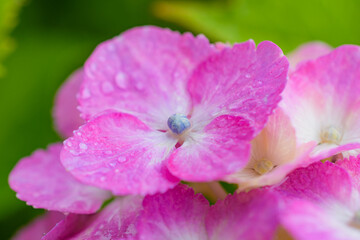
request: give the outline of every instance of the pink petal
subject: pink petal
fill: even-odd
[[[62,162],[66,169],[83,182],[96,186],[110,190],[115,194],[123,195],[126,194],[140,194],[144,195],[159,192],[163,192],[177,184],[179,180],[170,174],[166,167],[166,160],[176,144],[177,140],[166,133],[152,130],[137,118],[128,114],[118,113],[108,113],[101,116],[90,121],[75,132],[73,137],[65,141],[61,157]]]
[[[221,239],[233,240],[244,239],[262,240],[263,239],[273,239],[277,227],[279,223],[278,216],[278,202],[276,194],[270,191],[262,189],[263,190],[258,189],[247,193],[242,193],[228,196],[224,201],[219,201],[213,206],[211,208],[206,222],[209,238],[214,240]]]
[[[245,166],[250,156],[250,141],[253,136],[253,131],[248,122],[241,117],[223,115],[213,120],[210,124],[205,127],[203,131],[194,134],[180,147],[175,150],[169,159],[168,167],[171,173],[180,178],[189,181],[206,181],[219,179],[224,176],[234,172]]]
[[[335,240],[355,240],[360,239],[360,231],[347,225],[347,222],[343,222],[342,219],[337,216],[340,212],[339,206],[334,205],[333,211],[322,207],[308,201],[297,200],[292,202],[286,206],[280,215],[281,222],[284,227],[295,239],[300,240],[318,239]]]
[[[296,130],[297,138],[300,143],[306,143],[311,141],[315,141],[320,144],[314,151],[313,158],[319,156],[323,158],[331,157],[331,154],[335,154],[348,149],[341,149],[343,145],[353,144],[353,149],[360,148],[360,94],[360,84],[358,80],[360,77],[359,65],[360,67],[360,48],[356,46],[346,45],[336,49],[329,54],[312,61],[305,62],[298,67],[296,71],[291,74],[289,81],[283,95],[283,100],[281,104],[291,119],[292,123]],[[330,128],[335,129],[338,134],[338,140],[331,143],[325,143],[321,136],[323,131]],[[337,148],[337,152],[330,151]]]
[[[248,120],[255,128],[255,134],[259,132],[265,124],[268,117],[275,108],[280,100],[280,94],[285,86],[288,67],[288,62],[286,58],[279,47],[270,42],[261,42],[256,49],[254,42],[250,40],[244,43],[234,45],[233,48],[225,48],[218,54],[212,56],[202,63],[196,69],[189,82],[188,89],[191,95],[194,107],[192,118],[195,122],[199,121],[208,122],[216,116],[225,114],[232,115],[239,115]]]
[[[142,198],[135,196],[127,196],[129,197],[120,198],[115,200],[100,212],[94,215],[75,215],[73,214],[69,215],[52,229],[47,235],[42,238],[42,240],[71,240],[84,239],[91,240],[114,239],[133,239],[137,231],[134,224],[141,208],[141,204]]]
[[[351,156],[347,159],[345,159],[335,162],[344,169],[350,174],[353,185],[356,187],[359,192],[360,192],[360,155],[356,157],[352,156]]]
[[[10,187],[17,192],[17,197],[22,200],[27,202],[27,204],[37,208],[43,208],[49,210],[65,212],[82,213],[92,213],[97,211],[101,206],[104,200],[110,197],[109,192],[90,186],[80,183],[64,169],[60,162],[60,151],[63,145],[58,143],[49,146],[48,150],[38,150],[29,157],[22,159],[11,172],[9,178]]]
[[[157,194],[153,196],[147,196],[144,200],[143,205],[144,209],[140,216],[137,226],[139,234],[138,239],[143,240],[157,240],[180,239],[187,239],[208,240],[205,225],[205,216],[209,208],[209,204],[203,196],[199,194],[194,195],[194,191],[184,185],[178,185],[178,186],[164,194]]]
[[[279,188],[286,201],[281,211],[280,216],[282,225],[297,239],[330,239],[334,240],[347,239],[359,239],[360,232],[357,228],[352,226],[356,212],[359,210],[359,193],[354,191],[350,176],[346,171],[337,165],[328,162],[324,163],[319,162],[313,164],[306,168],[298,169],[288,176],[288,180]]]
[[[59,222],[65,217],[64,214],[57,212],[47,212],[46,214],[36,218],[33,222],[26,226],[16,233],[16,235],[11,239],[14,240],[24,240],[35,239],[39,239],[42,237],[49,231]]]
[[[83,79],[83,70],[79,69],[71,75],[61,87],[58,91],[55,99],[55,103],[53,111],[53,115],[57,131],[64,137],[68,137],[72,136],[72,132],[85,122],[80,117],[80,113],[77,108],[78,103],[76,97]]]
[[[316,162],[306,168],[301,168],[297,169],[287,176],[287,180],[278,188],[280,192],[289,197],[293,197],[317,202],[336,201],[348,204],[351,199],[352,185],[349,174],[340,167],[332,163],[328,162],[323,163],[321,162]]]
[[[314,41],[316,42],[309,42],[302,45],[301,45],[288,55],[288,59],[290,63],[290,67],[293,69],[301,62],[302,62],[315,59],[319,57],[327,54],[331,52],[332,51],[332,47],[327,44],[323,42],[318,42]]]
[[[189,77],[195,67],[211,54],[217,51],[215,47],[209,44],[208,40],[202,35],[195,37],[189,33],[182,34],[152,26],[146,26],[132,29],[120,35],[99,45],[85,64],[85,78],[79,100],[83,117],[89,119],[103,111],[109,109],[132,114],[151,126],[165,131],[167,119],[174,113],[189,114],[189,97],[185,87]]]

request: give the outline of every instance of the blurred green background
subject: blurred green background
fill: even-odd
[[[251,38],[258,42],[264,40],[274,41],[287,53],[303,42],[321,40],[335,46],[346,43],[358,44],[360,40],[359,16],[360,1],[354,0],[335,1],[331,0],[276,1],[264,0],[161,1],[141,0],[21,0],[0,0],[0,148],[2,152],[0,174],[0,239],[8,239],[16,230],[42,211],[36,210],[15,198],[15,193],[9,189],[7,181],[8,174],[19,159],[30,154],[37,148],[44,148],[50,143],[61,140],[52,127],[51,111],[56,90],[71,72],[81,66],[97,44],[120,33],[125,30],[134,26],[149,24],[169,27],[175,30],[206,34],[213,41],[224,41],[229,42],[244,41]]]

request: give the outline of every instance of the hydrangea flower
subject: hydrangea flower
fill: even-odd
[[[334,156],[339,153],[352,154],[357,154],[357,151],[352,153],[347,151],[360,148],[360,111],[358,106],[359,100],[360,85],[358,80],[360,76],[359,68],[360,64],[360,49],[358,46],[346,45],[334,50],[330,53],[315,60],[304,62],[290,75],[289,80],[283,95],[283,99],[280,104],[284,111],[289,116],[296,131],[297,140],[300,144],[314,141],[318,144],[315,148],[311,155],[312,159],[319,160]]]
[[[279,107],[277,108],[271,116],[265,127],[256,138],[252,140],[251,157],[245,168],[236,173],[230,175],[225,178],[226,181],[239,184],[238,191],[245,190],[257,187],[276,184],[282,181],[287,174],[298,167],[305,166],[310,164],[309,154],[315,146],[315,142],[299,145],[296,142],[296,136],[295,131],[291,124],[290,120]]]
[[[337,240],[344,239],[351,240],[360,239],[360,183],[359,179],[360,173],[360,158],[356,157],[349,157],[351,158],[338,161],[338,165],[329,162],[321,163],[322,162],[315,163],[307,168],[301,168],[296,170],[288,176],[288,180],[284,184],[279,187],[279,191],[284,195],[287,201],[280,213],[281,222],[287,231],[288,231],[297,239],[316,239]]]
[[[42,240],[67,239],[136,239],[143,240],[193,239],[210,240],[225,239],[229,240],[248,239],[270,239],[274,236],[279,223],[277,214],[278,208],[278,196],[272,191],[263,189],[240,194],[230,195],[224,200],[210,207],[208,201],[200,194],[194,195],[193,190],[183,185],[179,185],[165,193],[145,197],[143,201],[141,197],[135,196],[130,196],[119,198],[110,204],[101,212],[91,216],[77,215],[70,215],[56,225],[48,234],[44,236]]]
[[[288,62],[279,47],[270,42],[262,42],[256,48],[253,41],[218,48],[210,44],[204,36],[195,37],[188,33],[183,35],[169,30],[152,27],[140,27],[128,31],[98,46],[86,63],[84,69],[84,79],[79,96],[80,110],[83,116],[88,122],[77,130],[74,136],[65,141],[61,159],[66,169],[83,182],[110,190],[115,194],[146,194],[164,191],[174,186],[182,179],[189,181],[206,181],[218,179],[244,167],[249,159],[250,141],[263,127],[268,117],[276,107],[285,84],[288,67]]]

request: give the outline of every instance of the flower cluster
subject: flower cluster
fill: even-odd
[[[256,45],[251,41],[230,45],[218,43],[212,44],[202,35],[183,34],[150,26],[132,29],[99,45],[82,68],[74,73],[59,91],[55,101],[54,116],[57,130],[67,140],[49,146],[47,150],[39,150],[20,161],[10,174],[9,182],[17,197],[33,207],[46,209],[48,212],[17,233],[14,239],[123,239],[160,240],[172,239],[231,240],[284,239],[290,237],[297,239],[360,239],[360,105],[360,47],[348,45],[334,49],[322,43],[310,43],[302,46],[286,58],[281,49],[273,43],[266,41]],[[217,181],[237,184],[237,193],[226,195]],[[211,205],[204,195],[210,198],[215,194],[215,204]]]

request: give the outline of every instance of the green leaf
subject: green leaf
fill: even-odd
[[[244,41],[251,38],[258,42],[265,40],[270,40],[276,43],[285,51],[291,50],[303,42],[318,40],[325,41],[331,45],[336,46],[347,43],[356,44],[360,43],[360,28],[357,26],[360,21],[360,14],[357,13],[360,8],[360,1],[354,0],[305,0],[301,1],[259,0],[239,0],[225,1],[221,0],[208,2],[202,1],[168,1],[157,2],[154,6],[154,12],[159,18],[179,24],[193,31],[207,35],[213,40],[235,42]]]
[[[23,0],[0,0],[0,77],[4,75],[5,70],[3,65],[3,61],[8,54],[14,49],[14,40],[9,36],[14,27],[16,26],[17,22],[18,13],[20,9],[24,2]]]

